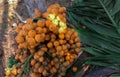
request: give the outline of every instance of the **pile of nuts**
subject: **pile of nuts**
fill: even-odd
[[[60,7],[60,5],[58,4],[52,4],[54,5],[50,5],[45,13],[41,13],[38,9],[35,9],[34,16],[34,18],[43,18],[35,22],[30,18],[29,17],[26,21],[28,22],[26,24],[22,23],[19,23],[18,27],[16,28],[16,32],[17,34],[15,38],[15,39],[18,44],[18,49],[16,50],[15,59],[20,63],[21,63],[20,67],[17,67],[17,71],[18,75],[21,73],[23,66],[25,63],[26,58],[32,54],[33,54],[33,56],[30,60],[30,76],[28,77],[49,77],[57,73],[59,77],[65,76],[66,71],[69,66],[74,62],[80,52],[80,47],[81,45],[80,40],[78,36],[78,34],[74,29],[70,29],[67,27],[66,20],[66,8],[64,7]]]

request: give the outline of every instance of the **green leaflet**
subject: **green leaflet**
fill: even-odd
[[[112,17],[107,9],[102,1],[103,0],[98,0],[104,9],[108,16],[111,21],[116,28],[117,25]]]
[[[20,74],[17,75],[17,77],[22,77],[23,73],[24,74],[28,76],[30,75],[30,60],[33,56],[33,54],[32,54],[26,58],[25,62]]]
[[[120,77],[120,74],[113,74],[108,77]]]
[[[13,68],[11,67],[18,61],[16,59],[12,58],[11,57],[8,61],[8,63],[7,63],[9,68]]]
[[[102,51],[96,48],[90,47],[86,47],[82,49],[85,51],[87,51],[87,52],[96,56],[99,56],[104,54]]]

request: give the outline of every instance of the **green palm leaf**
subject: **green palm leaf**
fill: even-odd
[[[120,0],[76,0],[74,5],[72,7],[68,7],[67,10],[67,19],[69,22],[70,23],[74,25],[74,27],[78,32],[82,43],[86,44],[87,46],[82,49],[89,53],[93,55],[93,57],[90,57],[83,60],[86,64],[91,64],[96,65],[109,67],[113,68],[118,69],[120,70],[120,35],[120,10],[119,6],[120,4]],[[87,28],[85,29],[83,29],[81,25],[83,25]]]

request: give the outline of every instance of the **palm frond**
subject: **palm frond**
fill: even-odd
[[[70,23],[74,25],[74,27],[78,32],[82,43],[86,44],[87,46],[82,49],[89,53],[93,55],[93,57],[90,57],[86,59],[84,59],[85,61],[85,63],[90,64],[104,66],[113,68],[118,69],[120,70],[120,56],[119,58],[120,52],[120,10],[119,6],[120,4],[120,0],[76,0],[74,6],[70,7],[67,8],[67,19]],[[85,26],[86,28],[87,29],[83,29],[81,25]]]

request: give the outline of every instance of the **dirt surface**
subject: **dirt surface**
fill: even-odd
[[[7,19],[3,18],[5,16],[6,18],[5,14],[8,14],[3,10],[5,6],[1,6],[5,4],[5,2],[1,2],[0,5],[0,54],[1,52],[0,59],[0,68],[1,72],[0,70],[0,76],[3,77],[4,77],[4,69],[3,71],[4,67],[4,49],[2,43],[3,45],[3,41],[7,40],[3,37],[6,37],[4,35],[7,33],[5,32],[6,26],[5,22],[7,22],[5,20]],[[2,13],[3,13],[3,14],[2,15]]]

